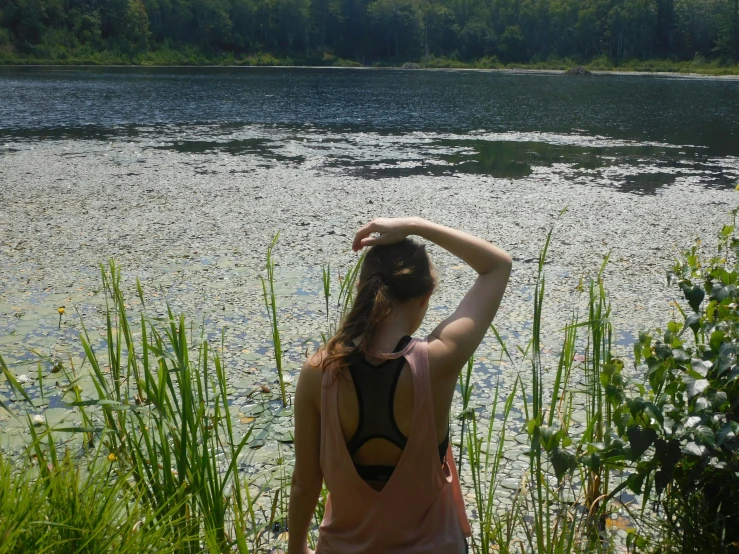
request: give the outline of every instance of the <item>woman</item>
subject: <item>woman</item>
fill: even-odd
[[[295,396],[295,461],[289,508],[289,554],[308,554],[307,533],[324,479],[330,491],[316,549],[317,554],[436,553],[459,554],[466,551],[466,537],[471,535],[449,441],[449,411],[460,371],[482,340],[499,307],[511,270],[511,258],[506,252],[474,236],[418,218],[377,219],[360,228],[353,241],[354,252],[370,246],[360,271],[355,302],[335,336],[302,367]],[[440,246],[470,265],[480,275],[456,310],[424,340],[409,338],[421,325],[436,284],[435,273],[424,247],[407,238],[415,234]]]

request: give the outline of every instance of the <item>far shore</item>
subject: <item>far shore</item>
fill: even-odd
[[[236,64],[103,64],[25,63],[17,64],[0,64],[0,68],[8,69],[13,68],[48,68],[61,69],[68,68],[72,69],[89,68],[127,68],[136,69],[147,68],[162,69],[173,68],[177,69],[224,68],[254,69],[258,68],[291,69],[366,70],[435,71],[478,72],[486,72],[520,74],[534,74],[563,75],[567,73],[568,69],[557,69],[517,67],[495,68],[451,67],[428,67],[406,68],[399,66],[339,66],[317,65],[258,65]],[[739,73],[733,74],[666,71],[623,70],[617,68],[606,70],[590,70],[583,66],[589,74],[574,76],[579,77],[591,75],[653,76],[699,79],[716,79],[739,80]]]

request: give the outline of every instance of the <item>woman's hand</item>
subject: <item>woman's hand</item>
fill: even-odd
[[[392,244],[401,241],[413,233],[413,229],[420,219],[417,218],[378,218],[373,220],[359,229],[355,236],[352,246],[353,251],[358,251],[367,246],[387,244]],[[372,233],[378,233],[378,236],[371,237]]]

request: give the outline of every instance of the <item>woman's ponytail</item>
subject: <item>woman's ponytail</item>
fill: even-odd
[[[371,307],[367,318],[364,322],[364,330],[360,343],[366,353],[370,353],[369,349],[373,343],[375,333],[388,318],[392,310],[392,304],[388,289],[383,279],[380,275],[376,274],[370,280],[371,287],[375,289],[374,298],[370,301]]]
[[[351,309],[346,316],[337,332],[327,343],[321,364],[324,369],[331,367],[334,371],[340,371],[348,365],[348,358],[357,351],[365,355],[382,359],[383,355],[372,350],[376,334],[391,315],[394,301],[402,302],[429,293],[435,287],[435,276],[424,247],[406,238],[398,243],[373,247],[368,251],[360,272],[356,295]]]

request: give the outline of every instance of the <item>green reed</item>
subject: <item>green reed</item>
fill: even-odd
[[[332,282],[330,262],[322,266],[322,281],[323,291],[326,313],[326,331],[321,333],[322,342],[326,344],[329,338],[334,335],[337,331],[341,322],[353,305],[357,279],[364,259],[364,252],[346,270],[343,276],[340,270],[336,276],[339,283],[339,289],[336,295],[337,301],[335,306],[336,310],[332,319],[330,299],[332,295]]]
[[[238,473],[237,461],[251,435],[252,427],[240,439],[236,437],[226,390],[226,373],[220,358],[203,339],[197,347],[188,343],[184,317],[176,317],[168,307],[166,323],[161,327],[151,325],[142,308],[139,330],[135,332],[126,310],[119,269],[112,263],[101,271],[106,304],[106,356],[100,356],[92,346],[92,340],[83,323],[81,337],[95,392],[92,398],[82,400],[78,389],[72,386],[75,396],[68,406],[78,408],[82,419],[80,427],[47,429],[41,434],[37,433],[28,416],[33,448],[38,459],[49,459],[51,467],[57,467],[59,458],[52,433],[68,432],[85,433],[87,446],[93,445],[108,458],[108,471],[137,495],[137,501],[147,505],[157,519],[158,524],[167,525],[176,538],[181,552],[228,552],[237,546],[241,552],[249,552],[248,542],[258,531],[257,516],[253,510],[253,499]],[[1,362],[2,370],[15,390],[30,403],[31,399]],[[46,463],[38,463],[41,477],[51,478]],[[71,385],[79,378],[66,375]],[[137,282],[143,307],[143,294]]]
[[[462,422],[461,427],[461,432],[458,462],[458,473],[461,473],[462,464],[464,451],[463,447],[465,442],[465,426],[467,419],[474,416],[474,412],[470,409],[469,405],[473,387],[470,382],[472,371],[474,364],[474,356],[468,360],[466,367],[466,372],[460,373],[459,380],[459,386],[462,398],[462,410],[460,417]]]
[[[330,261],[324,266],[322,266],[322,280],[324,297],[325,301],[326,317],[327,328],[330,327],[330,312],[329,305],[331,293],[331,276]]]
[[[471,539],[476,551],[491,552],[494,546],[510,542],[513,530],[512,526],[505,527],[495,512],[495,495],[497,490],[506,437],[506,428],[516,395],[519,383],[515,382],[513,388],[506,398],[503,409],[499,428],[495,430],[495,422],[498,415],[498,402],[500,394],[500,379],[496,384],[493,403],[489,414],[490,418],[486,438],[478,436],[477,414],[473,409],[470,413],[471,426],[465,437],[470,458],[473,491],[475,498],[474,504],[479,520],[478,535]],[[491,452],[495,431],[497,443],[493,455]]]
[[[263,292],[263,298],[267,311],[270,316],[270,320],[276,367],[279,381],[282,401],[285,408],[288,404],[282,365],[282,348],[280,334],[278,324],[278,316],[276,304],[276,296],[274,288],[274,270],[273,249],[279,237],[278,231],[267,250],[266,262],[267,282],[264,277],[260,276]],[[269,285],[269,295],[267,285]]]
[[[542,357],[543,345],[542,326],[547,286],[545,269],[553,228],[547,236],[539,257],[533,302],[532,333],[525,348],[518,346],[518,354],[530,367],[529,378],[525,380],[508,347],[495,326],[490,326],[502,354],[513,367],[518,376],[500,414],[498,408],[499,382],[496,386],[496,400],[493,404],[487,437],[478,435],[477,412],[466,409],[469,390],[469,369],[459,378],[464,413],[472,420],[465,439],[471,466],[479,530],[474,539],[484,553],[494,545],[498,552],[520,552],[557,553],[605,551],[605,517],[608,511],[611,472],[619,467],[600,458],[598,454],[610,440],[606,432],[612,424],[610,386],[619,378],[618,361],[612,357],[612,328],[609,320],[610,306],[602,280],[608,256],[590,285],[587,320],[581,322],[575,311],[563,329],[564,334],[555,368],[546,368]],[[507,422],[513,400],[521,406],[525,415],[525,429],[529,435],[529,467],[513,500],[513,505],[501,518],[492,509],[502,462],[500,458],[506,434],[505,423],[495,432],[492,427],[496,418]],[[573,437],[570,426],[576,400],[585,413],[584,431]],[[575,501],[564,501],[565,488],[574,488],[573,479],[576,474],[580,480]],[[585,344],[583,362],[576,363],[577,348],[581,341]],[[576,370],[581,371],[585,384],[584,388],[575,377]],[[488,460],[493,444],[497,444],[496,459]],[[583,338],[577,333],[585,330]]]
[[[551,396],[547,407],[544,380],[545,368],[541,358],[542,346],[541,324],[546,294],[545,262],[552,234],[550,230],[540,255],[534,298],[534,309],[530,355],[532,392],[531,413],[527,415],[531,445],[529,470],[532,486],[529,495],[533,527],[527,534],[532,551],[546,553],[601,550],[601,532],[605,530],[605,503],[599,503],[608,494],[610,467],[600,463],[595,453],[603,443],[605,431],[610,424],[610,412],[603,407],[607,405],[602,372],[611,362],[611,330],[609,321],[610,309],[602,283],[602,276],[607,257],[597,276],[597,285],[591,281],[587,321],[581,323],[575,313],[564,329],[564,337],[553,380]],[[577,470],[583,479],[579,495],[586,509],[585,514],[563,500],[560,494],[572,479]],[[584,395],[585,431],[574,438],[569,434],[574,395]],[[581,366],[586,385],[584,389],[572,379],[578,335],[580,328],[586,329],[584,361]],[[546,480],[553,473],[558,486],[553,490]],[[593,527],[591,518],[598,514],[598,524]]]
[[[70,403],[81,406],[100,406],[107,432],[100,437],[107,450],[114,455],[121,471],[130,471],[134,481],[148,502],[159,510],[179,505],[179,519],[175,526],[180,536],[192,536],[195,531],[215,550],[226,551],[237,537],[243,537],[245,530],[242,521],[230,518],[232,494],[237,510],[241,511],[241,484],[235,464],[250,435],[250,429],[238,442],[235,438],[226,391],[226,375],[219,356],[211,353],[208,342],[203,340],[193,352],[188,343],[184,317],[177,317],[167,308],[167,324],[160,328],[148,325],[143,309],[140,315],[140,332],[138,341],[130,325],[120,284],[120,270],[111,262],[108,271],[102,271],[106,297],[109,373],[103,372],[86,330],[81,337],[98,395],[98,399]],[[216,457],[219,452],[226,454],[228,463],[225,467]],[[140,284],[136,283],[143,306],[145,306]],[[191,550],[197,550],[198,544],[191,544]],[[125,390],[120,385],[125,375]],[[228,536],[229,528],[235,536]]]
[[[607,387],[609,383],[608,371],[614,362],[612,355],[612,327],[609,320],[611,307],[607,300],[602,277],[603,272],[610,258],[606,256],[595,281],[591,281],[589,289],[588,316],[587,327],[588,332],[583,371],[585,375],[587,396],[586,407],[586,431],[582,438],[583,444],[607,444],[609,438],[606,434],[606,430],[612,427],[612,410],[607,398]],[[590,513],[597,517],[597,531],[605,530],[605,510],[599,510],[600,501],[609,493],[610,467],[604,464],[601,468],[591,468],[587,475],[584,503]]]
[[[532,406],[532,413],[527,415],[532,443],[530,454],[530,473],[533,484],[531,495],[533,507],[533,522],[536,540],[536,551],[543,554],[552,552],[552,522],[549,516],[550,510],[549,496],[546,492],[545,475],[543,464],[540,429],[544,419],[542,379],[543,367],[541,360],[541,325],[543,305],[545,297],[546,281],[544,266],[551,239],[551,229],[546,238],[545,244],[539,256],[537,277],[534,295],[534,307],[531,344]]]
[[[357,280],[365,255],[364,251],[352,266],[348,270],[343,278],[339,274],[340,288],[337,300],[337,306],[339,313],[337,320],[341,321],[351,308],[353,304]]]

